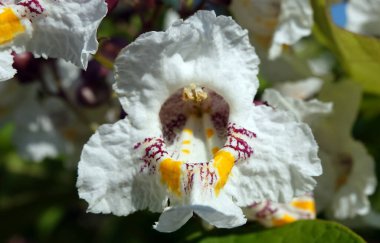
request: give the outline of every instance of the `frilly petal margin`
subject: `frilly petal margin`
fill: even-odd
[[[3,81],[5,81],[12,78],[16,74],[16,70],[12,67],[13,61],[13,57],[11,53],[11,51],[0,51],[0,82]]]
[[[193,215],[193,210],[189,207],[167,207],[161,214],[159,218],[159,221],[152,227],[158,231],[168,233],[173,232],[177,230],[183,226]]]
[[[269,52],[269,59],[275,59],[280,55],[282,51],[282,45],[293,45],[303,37],[307,36],[311,34],[311,30],[313,23],[313,12],[309,0],[281,0],[281,12],[279,18],[279,22],[273,36],[272,43]]]
[[[366,35],[375,36],[379,36],[380,34],[379,23],[380,25],[380,6],[378,0],[350,0],[347,4],[346,12],[347,14],[347,21],[346,28],[352,32]]]
[[[265,200],[270,200],[274,202],[290,202],[294,197],[303,195],[313,190],[317,182],[312,177],[321,175],[322,171],[320,160],[318,157],[318,146],[313,136],[310,128],[306,124],[298,122],[295,117],[284,111],[274,109],[269,106],[261,105],[251,108],[254,109],[246,114],[253,114],[249,119],[252,121],[252,130],[256,132],[257,136],[252,145],[254,152],[250,159],[234,166],[233,170],[225,189],[226,194],[232,195],[235,200],[237,205],[242,207]]]
[[[250,44],[247,31],[242,29],[232,18],[224,16],[216,16],[214,12],[206,11],[198,11],[195,15],[184,21],[179,19],[166,32],[151,32],[143,34],[131,44],[121,51],[115,65],[116,75],[116,83],[114,88],[124,109],[128,113],[132,123],[143,126],[160,127],[158,116],[153,118],[151,114],[158,114],[163,103],[169,97],[179,89],[187,86],[192,83],[211,89],[223,97],[229,105],[231,117],[241,117],[245,121],[245,109],[250,106],[258,87],[257,73],[259,60],[254,49]]]
[[[107,6],[104,0],[67,0],[63,1],[49,0],[40,0],[42,4],[46,9],[46,13],[33,20],[33,36],[26,46],[27,50],[33,52],[36,56],[62,58],[73,63],[77,66],[86,69],[90,54],[94,54],[99,46],[96,37],[97,29],[101,21],[105,16],[107,12]]]
[[[313,99],[309,101],[305,101],[295,98],[282,96],[279,92],[273,89],[266,89],[262,96],[262,100],[268,102],[271,106],[288,111],[294,114],[299,122],[305,122],[310,125],[317,120],[318,117],[324,114],[328,114],[332,112],[332,108],[333,104],[329,103],[320,102],[319,100]]]
[[[112,125],[107,124],[99,127],[96,133],[89,139],[88,143],[84,146],[78,168],[78,176],[77,185],[80,198],[85,199],[89,204],[88,212],[99,213],[112,213],[116,215],[127,215],[137,210],[148,209],[155,212],[161,212],[167,199],[165,189],[156,185],[155,177],[150,176],[140,173],[139,176],[135,176],[139,171],[141,164],[137,162],[133,148],[135,143],[144,139],[140,136],[145,134],[150,131],[142,131],[135,128],[126,120],[121,120]]]
[[[247,221],[243,213],[242,209],[237,206],[231,201],[229,197],[223,194],[215,198],[210,198],[210,200],[202,200],[202,197],[194,197],[194,201],[188,206],[179,206],[169,207],[164,210],[154,228],[159,231],[164,232],[172,232],[178,229],[190,219],[194,212],[204,220],[210,224],[220,228],[231,228],[243,225]]]

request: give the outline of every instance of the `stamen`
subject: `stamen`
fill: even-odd
[[[199,87],[193,83],[186,87],[184,88],[182,97],[184,101],[191,101],[196,103],[199,104],[201,103],[208,98],[208,96],[207,92],[204,91],[202,87]]]

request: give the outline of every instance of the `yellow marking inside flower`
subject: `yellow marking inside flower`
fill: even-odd
[[[206,134],[207,138],[211,138],[214,134],[214,130],[210,128],[206,129]]]
[[[222,150],[219,150],[216,154],[214,158],[213,167],[217,170],[218,174],[218,180],[215,186],[215,191],[217,196],[218,195],[220,191],[224,186],[226,183],[228,179],[228,177],[234,165],[235,159],[233,155],[230,152]]]
[[[291,223],[297,220],[293,217],[288,214],[284,214],[283,217],[282,217],[278,219],[273,219],[272,222],[273,226],[280,226]]]
[[[182,143],[183,145],[187,145],[191,144],[191,141],[189,140],[183,140]]]
[[[216,153],[221,149],[219,147],[213,147],[212,149],[212,153],[215,157]]]
[[[190,154],[190,150],[188,149],[182,149],[181,152],[185,154]]]
[[[182,162],[180,161],[176,161],[170,158],[166,158],[161,162],[159,166],[161,175],[161,182],[165,183],[168,187],[170,191],[171,191],[179,196],[181,196],[180,183],[181,172],[181,168]]]
[[[302,200],[304,201],[298,200],[294,200],[291,204],[293,207],[307,211],[314,213],[316,212],[315,208],[315,204],[313,200]]]
[[[191,136],[193,133],[193,131],[191,129],[187,128],[186,128],[182,130],[184,131],[182,132],[190,134]]]
[[[0,16],[0,45],[12,41],[16,35],[25,31],[25,27],[22,24],[20,20],[11,8],[4,8],[2,13],[1,11]]]

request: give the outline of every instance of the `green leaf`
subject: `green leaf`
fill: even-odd
[[[303,220],[305,221],[300,221],[280,227],[263,230],[256,232],[241,234],[233,234],[221,236],[213,236],[204,238],[199,242],[206,243],[230,243],[234,242],[239,243],[247,242],[264,243],[284,243],[288,242],[297,243],[311,242],[316,243],[327,243],[331,242],[336,243],[361,243],[365,242],[362,238],[357,235],[347,228],[339,224],[327,221],[317,220]]]
[[[63,217],[64,213],[63,209],[61,207],[53,206],[43,212],[38,221],[37,226],[39,232],[42,237],[45,237],[52,233],[55,228]]]
[[[371,93],[380,94],[380,80],[378,77],[378,73],[380,69],[380,40],[376,38],[353,33],[339,27],[334,23],[328,11],[329,7],[325,0],[311,0],[314,12],[314,21],[315,19],[314,33],[320,41],[334,52],[337,56],[346,72],[356,81],[360,83],[365,91]]]

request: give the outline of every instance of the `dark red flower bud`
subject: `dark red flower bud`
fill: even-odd
[[[33,81],[40,76],[40,63],[43,62],[38,60],[33,57],[32,53],[26,52],[24,53],[18,54],[14,54],[14,61],[13,66],[17,71],[16,78],[22,83],[28,83]]]
[[[117,0],[106,0],[108,11],[107,13],[110,13],[117,5],[119,1]]]

